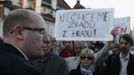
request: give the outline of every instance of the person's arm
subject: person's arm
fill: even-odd
[[[95,53],[95,57],[96,61],[102,58],[102,56],[108,52],[109,48],[109,42],[106,42],[103,48],[102,49]]]
[[[113,41],[111,42],[115,42],[116,41],[116,37],[118,33],[117,32],[116,28],[111,31],[111,35],[113,36]]]
[[[96,53],[95,52],[96,61],[102,58],[103,58],[104,54],[105,56],[107,52],[108,53],[110,45],[111,42],[115,42],[115,39],[117,34],[116,29],[113,29],[111,32],[112,37],[113,35],[113,40],[111,41],[107,41],[102,49],[100,50]]]

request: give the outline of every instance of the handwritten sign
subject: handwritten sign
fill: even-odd
[[[115,30],[117,34],[121,35],[125,33],[130,33],[130,17],[125,17],[121,18],[118,18],[114,19],[114,30]]]
[[[112,40],[112,37],[110,33],[111,31],[111,25],[113,25],[113,14],[114,10],[112,9],[78,9],[80,10],[76,9],[78,10],[61,10],[57,11],[55,27],[55,36],[56,40],[65,40],[69,41],[78,40],[87,41],[87,40],[89,41],[104,40],[108,41],[106,40]]]

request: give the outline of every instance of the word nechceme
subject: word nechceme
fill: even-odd
[[[60,22],[65,23],[69,23],[68,28],[81,28],[79,27],[84,28],[91,28],[95,27],[97,21],[98,23],[99,21],[102,22],[107,22],[108,20],[109,13],[107,12],[91,12],[87,13],[89,12],[85,13],[84,12],[82,13],[74,13],[76,12],[72,13],[71,12],[69,13],[63,14],[65,13],[61,14],[60,13],[59,20],[60,18]]]

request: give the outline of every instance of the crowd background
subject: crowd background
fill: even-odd
[[[53,37],[49,35],[49,40],[47,40],[47,44],[49,44],[50,50],[52,53],[60,57],[64,58],[66,64],[68,68],[68,71],[69,75],[87,75],[85,74],[79,74],[78,70],[79,71],[81,71],[77,69],[80,68],[81,58],[81,52],[85,50],[90,51],[90,50],[94,52],[93,53],[91,52],[94,56],[94,60],[93,60],[94,62],[90,65],[94,65],[97,72],[90,74],[93,75],[106,75],[107,67],[106,61],[110,55],[115,55],[119,53],[120,51],[120,47],[121,49],[119,42],[120,41],[115,41],[115,39],[116,33],[112,31],[112,34],[114,37],[113,41],[58,41]],[[131,45],[129,53],[134,54],[134,45]],[[85,56],[86,55],[88,55],[88,51],[87,54],[85,52]],[[86,59],[86,57],[83,58]],[[62,73],[61,75],[63,75]],[[66,73],[67,75],[67,72]],[[75,73],[76,72],[78,73]]]

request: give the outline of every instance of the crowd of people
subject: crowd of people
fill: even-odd
[[[7,17],[5,19],[3,25],[3,36],[0,40],[0,60],[1,58],[0,67],[0,75],[133,75],[134,73],[133,68],[134,70],[134,49],[133,40],[130,35],[131,34],[124,34],[120,36],[119,42],[114,41],[116,40],[110,41],[58,41],[53,37],[48,34],[45,30],[45,22],[42,17],[42,16],[35,12],[31,10],[25,9],[17,9],[12,11],[11,11]],[[116,36],[116,35],[117,34],[112,31],[111,35]]]

